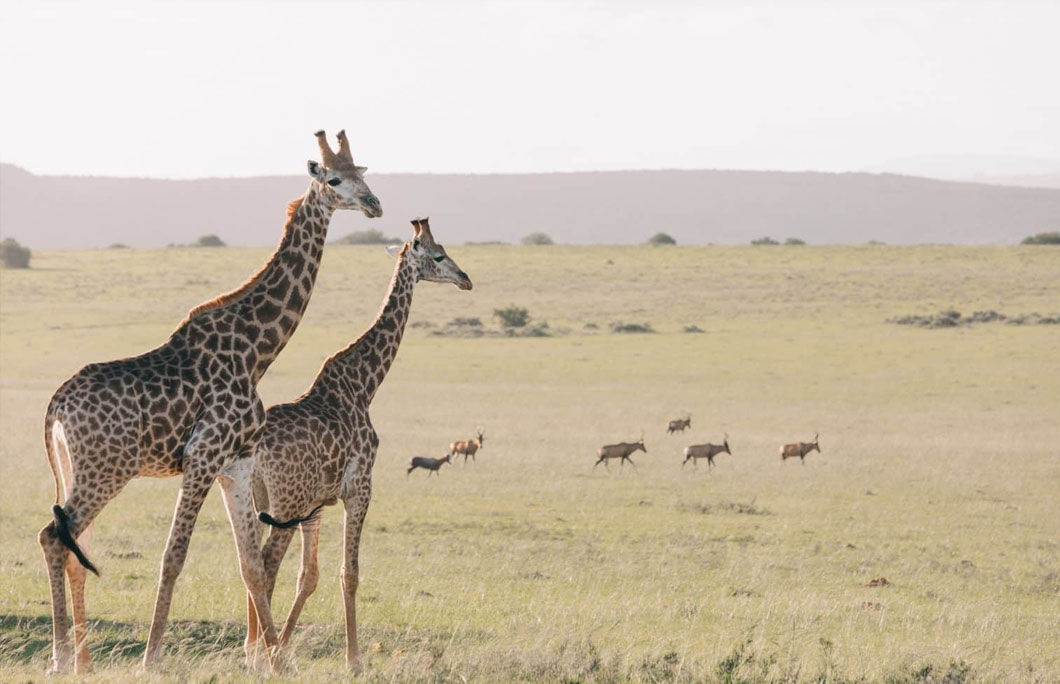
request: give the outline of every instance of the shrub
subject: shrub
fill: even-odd
[[[12,238],[6,238],[0,244],[0,258],[4,267],[9,268],[28,268],[31,255],[29,248],[23,246]]]
[[[665,233],[659,232],[648,239],[647,244],[654,246],[675,245],[677,244],[676,240],[671,236]]]
[[[401,244],[402,240],[395,238],[385,236],[380,230],[374,229],[368,229],[366,230],[354,231],[336,240],[334,244],[360,245],[371,244]]]
[[[536,232],[527,235],[521,241],[523,245],[553,245],[554,243],[550,236],[541,232]]]
[[[196,247],[225,247],[227,246],[217,235],[211,234],[207,234],[199,237],[193,245]]]
[[[507,306],[509,307],[494,310],[493,315],[500,320],[502,327],[509,328],[521,328],[526,326],[529,322],[531,317],[527,309],[513,305]]]
[[[684,333],[703,333],[704,330],[693,324],[694,325],[685,326],[683,330]]]
[[[793,237],[788,237],[784,244],[788,246],[801,246],[807,244],[801,239]]]
[[[5,268],[16,269],[22,269],[29,268],[31,253],[30,249],[21,245],[15,240],[11,238],[6,238],[0,244],[0,260]]]
[[[760,246],[769,246],[778,245],[780,242],[770,237],[766,236],[761,238],[755,239],[751,241],[751,245]]]
[[[1052,232],[1044,232],[1024,238],[1021,242],[1021,244],[1030,245],[1055,245],[1060,244],[1060,231],[1054,231]]]
[[[476,317],[458,317],[451,320],[447,325],[453,327],[482,327],[482,323],[480,319]]]
[[[129,249],[128,245],[127,245],[123,243],[113,243],[107,247],[109,248],[107,249]]]
[[[644,324],[633,323],[613,322],[610,327],[611,331],[614,333],[653,333],[655,332],[650,323],[642,323]]]

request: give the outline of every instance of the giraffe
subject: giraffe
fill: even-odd
[[[317,557],[320,508],[342,500],[345,510],[344,558],[340,575],[345,613],[347,667],[357,673],[362,669],[357,637],[355,600],[359,579],[358,551],[361,533],[371,494],[371,472],[379,442],[369,416],[370,403],[396,357],[411,306],[414,286],[420,280],[455,284],[460,290],[471,290],[472,282],[434,239],[427,218],[413,220],[414,237],[402,246],[390,246],[385,249],[398,260],[391,283],[375,322],[354,343],[327,359],[309,389],[294,402],[271,407],[253,465],[253,496],[261,511],[261,520],[273,526],[262,550],[270,599],[280,565],[297,526],[301,528],[302,560],[295,599],[279,639],[281,648],[289,642],[307,597],[315,590],[319,576]],[[252,602],[248,623],[248,640],[257,640],[261,621],[254,616]]]
[[[162,562],[155,605],[143,663],[145,669],[158,661],[176,579],[183,566],[196,517],[214,480],[219,478],[238,548],[242,577],[261,622],[267,646],[278,643],[264,584],[265,577],[249,490],[235,474],[249,470],[249,461],[265,420],[265,409],[256,391],[257,383],[287,343],[303,315],[315,281],[331,216],[336,209],[356,209],[369,218],[382,215],[380,204],[363,179],[365,169],[354,164],[345,132],[338,133],[338,153],[332,151],[322,130],[316,134],[323,162],[309,161],[310,186],[302,197],[288,204],[288,218],[276,251],[259,271],[238,288],[193,308],[163,344],[139,356],[85,366],[55,392],[47,409],[44,427],[45,448],[55,481],[54,518],[38,535],[50,581],[53,628],[53,671],[66,672],[76,650],[75,673],[91,672],[84,599],[87,572],[100,573],[87,557],[95,517],[133,478],[182,476],[176,507]],[[73,643],[69,641],[64,573],[69,581],[73,613]]]

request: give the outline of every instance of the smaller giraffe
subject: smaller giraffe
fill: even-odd
[[[296,401],[271,407],[256,455],[253,476],[254,499],[262,513],[261,520],[273,527],[263,547],[267,593],[271,599],[280,565],[297,525],[301,529],[302,561],[295,599],[278,641],[282,647],[289,642],[307,597],[315,590],[319,576],[317,561],[319,525],[315,518],[316,508],[342,501],[345,509],[344,559],[341,574],[346,623],[346,665],[356,673],[362,668],[358,646],[355,601],[359,578],[359,543],[371,492],[371,473],[379,442],[369,416],[370,403],[396,357],[410,311],[414,285],[421,280],[453,284],[462,290],[472,290],[472,282],[434,239],[426,218],[412,221],[415,236],[403,245],[385,248],[397,261],[393,278],[375,322],[355,343],[333,355],[324,363],[311,387]],[[252,615],[248,625],[248,642],[258,638],[258,627]]]

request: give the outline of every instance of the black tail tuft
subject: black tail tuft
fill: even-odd
[[[71,534],[69,528],[69,518],[60,505],[56,504],[52,509],[55,520],[57,534],[60,542],[70,550],[75,556],[83,567],[90,571],[99,577],[100,573],[96,566],[90,561]]]
[[[296,527],[302,524],[314,521],[318,518],[324,506],[322,504],[313,509],[307,516],[299,518],[293,518],[287,521],[280,522],[276,520],[266,512],[259,512],[259,520],[263,523],[276,528],[285,529]]]

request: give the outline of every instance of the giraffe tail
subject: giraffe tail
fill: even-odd
[[[60,502],[60,476],[54,452],[53,436],[54,426],[57,419],[56,413],[53,409],[53,404],[50,403],[46,414],[44,428],[44,440],[46,453],[53,476],[55,488],[55,503],[57,506]]]
[[[302,524],[314,521],[318,518],[324,506],[322,504],[314,508],[306,517],[298,517],[285,521],[278,521],[265,512],[259,513],[259,520],[263,523],[276,528],[285,529],[296,527]]]
[[[80,563],[84,567],[99,577],[100,573],[96,566],[89,560],[74,538],[69,529],[69,518],[60,505],[56,504],[52,509],[55,520],[57,535],[61,543],[65,546],[73,553]]]

